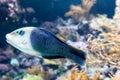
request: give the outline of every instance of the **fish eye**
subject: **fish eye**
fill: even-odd
[[[21,31],[16,31],[16,33],[22,36],[26,33],[25,32],[24,30],[19,30]]]
[[[21,36],[25,34],[25,31],[24,30],[20,30],[19,32],[19,36],[20,34]]]

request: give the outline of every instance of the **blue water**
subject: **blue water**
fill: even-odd
[[[9,19],[7,22],[5,19],[9,13],[8,8],[8,6],[4,5],[0,5],[0,46],[2,47],[6,43],[5,38],[5,34],[12,31],[17,28],[24,26],[41,26],[39,25],[45,21],[53,21],[57,19],[59,17],[65,18],[64,15],[67,11],[69,11],[71,3],[72,4],[77,5],[81,3],[81,0],[28,0],[30,1],[24,0],[20,0],[19,3],[22,8],[32,7],[35,11],[35,13],[31,15],[30,15],[26,13],[25,16],[27,17],[25,17],[28,22],[28,24],[22,24],[22,18],[20,21],[16,22],[12,22],[13,19],[9,18]],[[95,15],[99,13],[102,14],[106,14],[109,16],[107,17],[112,17],[114,13],[115,4],[115,0],[97,0],[97,2],[92,8],[90,12],[91,13]],[[38,21],[38,23],[36,24],[32,24],[31,21],[31,19],[34,17],[36,17]],[[24,16],[23,14],[22,16]]]

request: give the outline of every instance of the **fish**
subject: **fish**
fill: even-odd
[[[57,37],[52,33],[47,30],[36,27],[22,27],[24,28],[20,28],[13,31],[7,34],[6,35],[6,39],[7,43],[8,43],[19,50],[27,54],[42,57],[40,58],[50,59],[67,58],[73,61],[78,64],[83,65],[85,64],[86,58],[86,53],[79,49],[75,48],[64,42]]]

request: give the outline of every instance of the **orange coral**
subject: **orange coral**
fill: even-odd
[[[98,70],[92,80],[102,80],[104,79],[100,79],[101,72],[99,71]]]
[[[86,8],[86,12],[90,12],[89,11],[91,8],[96,2],[96,0],[82,0],[82,6],[85,10]]]
[[[69,80],[89,80],[89,78],[85,72],[81,71],[73,71],[72,74],[68,79]]]
[[[80,6],[71,5],[70,10],[70,11],[65,14],[66,17],[71,16],[74,20],[78,22],[84,20],[84,19],[89,17],[88,16],[89,11],[91,8],[96,2],[96,0],[82,0],[82,5]]]
[[[75,67],[70,71],[70,76],[69,74],[68,79],[65,80],[102,80],[104,79],[100,79],[101,72],[99,71],[98,70],[93,78],[91,78],[87,75],[88,74],[84,72],[79,70]]]
[[[40,64],[38,65],[31,67],[33,68],[28,68],[28,72],[31,74],[40,75],[41,76],[46,80],[51,80],[49,79],[52,74],[52,70],[46,71],[45,72]]]
[[[98,35],[104,37],[102,38],[95,38],[92,40],[88,40],[89,48],[90,51],[94,53],[93,54],[99,58],[101,60],[103,61],[101,62],[107,62],[118,67],[119,69],[120,67],[119,62],[120,58],[119,60],[120,54],[120,36],[116,34],[110,33],[106,33]]]
[[[115,74],[112,78],[111,76],[111,80],[120,80],[120,74]]]
[[[30,68],[27,69],[29,73],[38,75],[42,70],[40,69],[42,68],[41,65],[35,65],[37,66],[32,66],[34,67]]]
[[[75,21],[81,21],[79,20],[82,19],[85,14],[83,13],[85,12],[81,7],[72,5],[71,4],[70,11],[65,14],[66,18],[67,16],[71,16]],[[80,18],[80,17],[81,17],[81,18]]]
[[[78,66],[75,66],[75,67],[71,69],[70,73],[71,73],[67,80],[90,80],[86,73],[82,71],[81,71],[76,68]]]

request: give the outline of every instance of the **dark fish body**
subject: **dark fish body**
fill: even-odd
[[[54,35],[48,31],[47,31],[43,29],[42,29],[37,28],[33,29],[30,35],[30,38],[31,44],[34,50],[38,51],[42,57],[50,59],[60,58],[64,58],[65,57],[70,59],[76,62],[77,63],[82,65],[83,64],[84,64],[86,58],[86,54],[82,51],[75,48],[65,43],[60,40]]]

